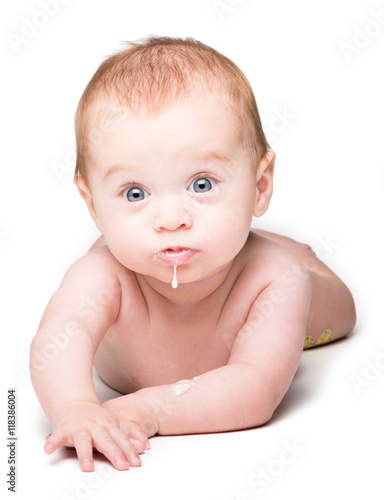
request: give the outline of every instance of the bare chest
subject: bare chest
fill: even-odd
[[[110,330],[100,345],[95,361],[96,370],[108,384],[123,393],[134,392],[144,387],[170,384],[182,379],[188,379],[227,364],[235,336],[245,321],[249,306],[243,303],[243,307],[226,307],[218,313],[198,310],[186,316],[173,315],[171,311],[159,310],[154,314],[139,305],[135,309],[135,315],[123,310],[118,322]]]

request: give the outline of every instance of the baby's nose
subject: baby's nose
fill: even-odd
[[[174,231],[178,229],[189,229],[192,225],[192,218],[187,206],[180,201],[172,200],[174,201],[168,200],[167,202],[159,204],[158,205],[154,219],[154,227],[156,231],[164,231],[162,230]]]

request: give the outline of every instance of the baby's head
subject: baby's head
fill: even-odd
[[[179,266],[179,283],[190,283],[212,276],[227,268],[243,247],[248,237],[253,215],[260,216],[267,209],[272,192],[274,154],[268,149],[251,87],[241,71],[231,61],[214,50],[196,41],[164,38],[151,38],[111,57],[103,63],[88,85],[80,101],[76,119],[78,153],[76,173],[76,183],[98,228],[103,234],[110,251],[121,264],[140,274],[169,284],[172,279],[172,263]]]
[[[255,167],[268,150],[269,146],[263,131],[254,95],[251,86],[241,70],[229,59],[217,51],[193,39],[183,39],[163,37],[151,37],[140,43],[131,43],[129,48],[106,59],[101,65],[87,86],[80,100],[76,116],[77,159],[75,177],[82,176],[86,181],[92,162],[92,154],[102,140],[103,135],[110,133],[115,123],[127,109],[136,114],[144,113],[150,116],[155,116],[171,106],[189,99],[212,95],[237,117],[241,140]],[[101,101],[108,106],[100,106]]]

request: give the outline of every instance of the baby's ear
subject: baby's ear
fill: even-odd
[[[268,208],[273,191],[273,177],[276,154],[272,151],[268,151],[259,162],[256,175],[256,197],[254,209],[254,216],[259,217],[263,215]]]
[[[91,192],[89,187],[83,176],[78,176],[75,178],[75,182],[81,196],[85,201],[87,205],[90,214],[100,232],[102,232],[100,226],[98,217],[94,206]]]

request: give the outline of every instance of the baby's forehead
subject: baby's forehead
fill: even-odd
[[[148,134],[151,138],[151,145],[164,144],[163,140],[171,135],[172,141],[176,140],[185,145],[190,143],[192,148],[207,143],[215,144],[221,141],[223,136],[227,137],[239,144],[243,141],[243,130],[239,118],[231,107],[227,105],[213,95],[202,98],[190,98],[168,105],[154,113],[150,113],[145,109],[133,110],[126,104],[114,98],[110,99],[102,98],[95,102],[89,113],[86,135],[90,152],[100,152],[100,148],[108,143],[121,141],[126,142],[126,138],[133,139],[136,135],[141,138],[143,134]],[[204,145],[205,149],[211,149]]]
[[[92,103],[89,104],[86,114],[86,121],[85,125],[88,130],[96,129],[102,129],[107,128],[119,120],[132,116],[133,114],[132,110],[126,104],[121,102],[114,96],[108,97],[105,96],[95,97]]]
[[[89,111],[89,120],[87,134],[88,151],[93,160],[99,165],[108,165],[112,162],[117,164],[151,162],[150,155],[155,152],[175,161],[188,160],[189,165],[198,160],[206,162],[213,159],[228,163],[239,147],[243,149],[242,132],[238,117],[234,118],[234,113],[214,96],[206,99],[188,99],[167,107],[161,112],[152,115],[143,110],[139,114],[117,99],[104,98],[97,100]]]
[[[177,95],[174,100],[172,98],[153,101],[148,96],[143,98],[140,103],[124,96],[108,95],[96,95],[89,104],[86,115],[87,121],[87,128],[98,127],[107,127],[109,123],[115,123],[131,117],[148,119],[155,118],[164,112],[178,106],[189,102],[194,107],[204,107],[211,103],[216,107],[222,107],[232,114],[238,117],[231,99],[224,90],[215,92],[211,89],[207,87],[199,86],[187,95],[183,96]]]

